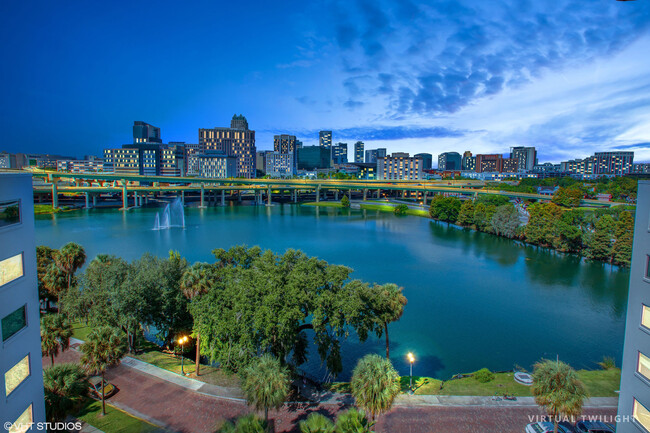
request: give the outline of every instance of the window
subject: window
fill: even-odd
[[[22,329],[27,326],[26,313],[26,309],[24,305],[13,312],[3,318],[1,322],[2,334],[2,340],[5,341]]]
[[[20,207],[18,201],[9,201],[5,202],[0,202],[0,228],[6,226],[18,223],[20,222]]]
[[[646,328],[650,329],[650,307],[643,305],[642,308],[642,317],[641,322],[642,326],[646,327]]]
[[[20,361],[5,373],[5,382],[6,394],[7,396],[30,375],[29,356],[30,355],[26,356]]]
[[[646,263],[644,279],[650,279],[650,255],[646,257]]]
[[[23,274],[23,270],[22,253],[4,260],[0,261],[0,287],[22,276]]]
[[[647,379],[650,380],[650,358],[649,358],[642,353],[640,351],[638,355],[637,372],[639,373]]]
[[[633,418],[640,424],[648,431],[650,431],[650,411],[644,406],[635,399],[634,398],[633,413]]]
[[[22,433],[26,432],[30,428],[33,421],[32,408],[31,404],[18,418],[10,428],[8,429],[8,433]]]

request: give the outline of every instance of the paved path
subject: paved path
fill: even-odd
[[[128,361],[123,365],[110,369],[105,377],[120,390],[108,400],[112,404],[169,431],[193,433],[203,433],[214,432],[216,425],[226,419],[231,419],[251,411],[244,402],[231,398],[225,399],[207,395],[179,380],[167,381],[129,365]],[[423,406],[422,396],[404,396],[397,407],[381,418],[376,427],[376,432],[415,433],[469,433],[476,432],[521,433],[531,417],[544,415],[538,407],[526,405],[513,405],[509,407],[492,407],[484,405],[482,400],[476,400],[477,404],[469,406],[457,406],[467,403],[463,400],[444,399],[427,401]],[[270,416],[274,419],[277,433],[299,433],[298,422],[314,411],[333,417],[338,412],[348,407],[344,402],[328,401],[324,403],[308,405],[287,404],[279,411],[271,411]],[[616,408],[586,408],[585,415],[615,416]],[[57,357],[56,362],[74,362],[79,360],[78,352],[70,350]],[[47,368],[50,362],[44,358],[43,363]],[[439,398],[443,396],[429,396]]]

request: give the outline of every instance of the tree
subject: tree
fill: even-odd
[[[374,322],[365,328],[372,329],[380,339],[385,334],[386,354],[386,359],[389,359],[389,340],[388,325],[400,319],[407,303],[407,298],[402,294],[403,289],[392,283],[388,283],[383,285],[363,286],[357,291],[362,303],[366,306],[365,310],[369,313],[365,316]]]
[[[593,231],[588,238],[587,243],[586,255],[590,260],[605,261],[610,262],[612,259],[612,246],[614,238],[615,223],[610,215],[604,215],[596,220],[593,226]]]
[[[83,343],[80,347],[82,354],[81,359],[81,363],[88,372],[92,374],[100,373],[102,381],[102,391],[101,395],[102,405],[102,414],[105,415],[104,380],[106,369],[111,366],[118,365],[125,354],[126,350],[126,343],[123,335],[120,331],[110,327],[102,326],[92,330],[88,336],[87,341]]]
[[[573,369],[568,364],[558,361],[543,360],[535,364],[533,375],[533,384],[531,390],[537,404],[543,407],[554,420],[554,433],[557,433],[558,417],[563,417],[576,416],[580,414],[582,409],[583,403],[587,396],[584,386]]]
[[[373,433],[371,429],[375,423],[374,421],[369,421],[363,412],[361,412],[354,408],[348,410],[339,414],[337,418],[335,432],[338,433]]]
[[[242,390],[246,397],[248,404],[252,405],[258,410],[264,410],[264,419],[268,425],[268,410],[271,408],[277,409],[281,408],[289,392],[289,386],[290,382],[288,369],[282,365],[278,359],[269,354],[264,354],[255,362],[248,367],[244,372],[245,376],[242,385]]]
[[[508,203],[508,204],[497,207],[495,212],[491,219],[491,224],[494,229],[496,235],[512,238],[516,235],[518,227],[520,226],[519,213],[512,204]]]
[[[211,286],[215,276],[214,268],[210,265],[206,263],[196,263],[185,270],[180,282],[180,287],[183,294],[190,302],[202,295],[206,293]],[[195,329],[196,339],[196,375],[199,376],[200,372],[200,332]]]
[[[76,271],[84,265],[86,258],[86,254],[84,249],[80,245],[73,242],[69,242],[60,249],[55,251],[52,256],[54,263],[65,273],[67,281],[67,289],[72,286],[73,277]]]
[[[371,415],[372,419],[381,414],[389,410],[400,391],[400,383],[399,376],[389,360],[375,354],[369,354],[359,360],[353,372],[351,383],[351,391],[357,405]]]
[[[61,296],[65,293],[67,286],[67,275],[52,261],[46,269],[41,281],[43,288],[49,293],[50,297],[56,299],[57,303],[57,309],[61,312]]]
[[[350,201],[347,195],[344,194],[341,200],[341,204],[343,208],[349,208],[350,206]]]
[[[59,350],[64,351],[69,348],[69,341],[72,334],[72,328],[68,319],[61,314],[50,314],[42,317],[40,325],[41,333],[41,337],[42,355],[51,357],[51,364],[54,365],[54,358],[58,355]]]
[[[262,420],[253,414],[250,414],[239,417],[236,421],[236,423],[226,422],[217,430],[217,433],[265,433],[267,424]]]
[[[581,201],[584,197],[584,193],[580,189],[576,187],[561,187],[553,194],[552,202],[559,206],[570,207],[575,207],[579,206]]]
[[[615,236],[615,240],[612,246],[612,257],[614,263],[623,266],[630,266],[631,260],[634,226],[634,220],[631,213],[626,211],[620,213],[618,222],[616,223]]]
[[[316,412],[312,412],[307,418],[306,420],[300,422],[299,426],[301,433],[335,433],[335,427],[331,420],[323,415]]]
[[[455,197],[446,197],[440,194],[434,196],[430,204],[429,213],[432,218],[443,221],[455,223],[458,219],[458,216],[461,206],[460,200]]]
[[[53,256],[54,249],[46,246],[37,246],[36,250],[37,264],[37,277],[38,283],[39,299],[43,304],[46,310],[49,310],[51,302],[55,301],[57,298],[47,286],[44,282],[44,278],[49,268],[53,263],[52,254]]]
[[[47,421],[52,422],[63,421],[69,415],[75,412],[84,401],[88,394],[89,390],[89,384],[83,371],[78,364],[64,363],[43,370],[45,404]]]
[[[406,204],[398,204],[394,209],[394,214],[397,215],[406,215],[407,212],[409,208],[408,207]]]
[[[462,226],[470,226],[474,224],[474,204],[472,200],[467,200],[462,203],[459,211],[457,223]]]

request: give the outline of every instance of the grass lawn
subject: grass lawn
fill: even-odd
[[[371,210],[376,210],[384,212],[389,212],[393,213],[395,207],[391,205],[374,204],[370,204],[362,203],[361,206],[362,209]],[[409,209],[406,211],[406,215],[425,217],[429,218],[429,213],[425,210],[419,210]]]
[[[580,370],[577,372],[585,387],[589,395],[595,397],[614,397],[619,395],[614,392],[620,389],[620,384],[621,372],[619,368],[612,368],[608,370]]]
[[[92,329],[88,326],[86,325],[82,322],[73,322],[72,324],[73,336],[72,334],[73,337],[83,341],[86,341],[88,335]]]
[[[45,214],[49,214],[56,213],[61,211],[61,209],[53,209],[51,205],[38,204],[34,204],[34,212],[36,215]]]
[[[107,414],[105,416],[101,415],[101,401],[96,401],[92,399],[88,399],[88,403],[74,416],[79,419],[106,433],[129,433],[133,432],[140,433],[146,433],[160,431],[157,427],[143,420],[134,417],[106,403],[106,410]]]
[[[302,203],[302,205],[310,206],[329,207],[339,208],[343,208],[343,207],[340,202],[333,201],[335,202],[312,202]]]

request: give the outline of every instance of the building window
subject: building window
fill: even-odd
[[[23,306],[19,308],[13,312],[3,318],[1,322],[2,334],[2,340],[5,341],[22,329],[27,326],[26,313],[26,308],[23,304]]]
[[[9,201],[5,202],[0,202],[0,228],[10,225],[16,224],[20,222],[20,207],[18,201]]]
[[[644,427],[646,431],[650,431],[650,412],[645,406],[640,403],[634,398],[633,413],[633,418],[640,424]]]
[[[12,426],[8,429],[8,433],[23,433],[29,430],[33,422],[32,405],[30,405],[16,420]]]
[[[650,279],[650,256],[649,254],[646,258],[646,263],[644,279]]]
[[[6,394],[7,396],[30,375],[29,356],[30,355],[26,356],[20,361],[5,373],[5,382]]]
[[[22,253],[4,260],[0,261],[0,287],[22,276],[23,274],[23,268]]]
[[[650,329],[650,307],[643,305],[642,308],[642,313],[641,324],[646,328]]]
[[[637,372],[639,373],[647,379],[650,380],[650,358],[649,358],[642,353],[640,351],[638,354]]]

